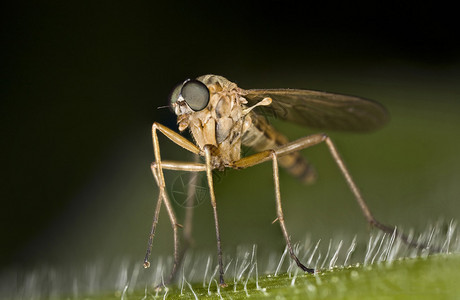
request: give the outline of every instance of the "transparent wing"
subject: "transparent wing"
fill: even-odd
[[[242,90],[242,94],[248,101],[249,106],[253,105],[266,97],[272,98],[272,104],[269,106],[260,107],[261,113],[313,128],[335,130],[358,131],[364,132],[374,130],[384,125],[388,120],[388,114],[385,108],[380,104],[376,102],[358,97],[311,90],[289,89],[253,89],[251,90]]]

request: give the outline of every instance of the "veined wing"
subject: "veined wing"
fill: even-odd
[[[386,109],[380,103],[358,97],[311,90],[291,89],[253,89],[251,90],[242,90],[242,94],[248,101],[248,105],[252,106],[264,98],[269,96],[273,100],[271,105],[260,107],[263,113],[269,115],[302,125],[314,128],[323,129],[354,131],[360,132],[371,131],[381,127],[387,122],[389,117]]]

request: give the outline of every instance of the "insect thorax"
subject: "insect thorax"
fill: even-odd
[[[235,84],[220,76],[211,75],[208,75],[197,78],[208,87],[210,94],[210,100],[208,106],[204,109],[200,111],[192,111],[178,116],[179,129],[182,131],[188,127],[198,147],[203,150],[205,145],[211,145],[215,146],[212,153],[212,167],[220,169],[231,166],[232,162],[240,159],[241,149],[241,138],[244,127],[244,117],[243,113],[244,105],[248,102],[239,94],[239,89]]]

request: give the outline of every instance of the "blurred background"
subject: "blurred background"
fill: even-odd
[[[353,7],[346,4],[297,3],[284,1],[236,2],[191,1],[187,2],[111,2],[49,1],[45,3],[11,4],[3,9],[2,42],[1,134],[2,142],[1,169],[1,226],[0,269],[10,268],[31,269],[41,265],[76,265],[100,259],[111,260],[126,256],[142,263],[158,191],[148,167],[153,159],[151,124],[156,121],[176,130],[175,119],[168,109],[157,109],[165,105],[172,86],[186,79],[209,73],[223,75],[244,88],[306,88],[355,95],[375,100],[386,106],[391,116],[390,124],[375,133],[361,134],[330,132],[371,209],[380,221],[422,231],[427,223],[439,220],[459,219],[460,119],[460,50],[454,12],[443,6],[373,3]],[[294,241],[303,241],[306,235],[327,240],[336,236],[367,235],[368,226],[324,144],[302,152],[316,166],[319,176],[316,185],[304,186],[281,170],[281,189],[288,228]],[[223,247],[230,252],[239,245],[259,244],[259,249],[283,250],[284,243],[278,224],[270,225],[276,216],[270,163],[245,170],[224,172],[215,181]],[[205,198],[195,209],[194,237],[196,251],[215,252],[215,237],[211,207]],[[163,208],[151,256],[171,254],[173,242],[168,217]],[[191,156],[161,137],[163,159],[192,160]],[[318,131],[272,120],[289,138],[294,139]],[[175,192],[173,185],[182,174],[167,172],[168,192]],[[178,218],[183,219],[184,208],[175,203]]]

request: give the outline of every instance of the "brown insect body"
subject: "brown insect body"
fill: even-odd
[[[268,124],[264,117],[251,112],[246,105],[248,101],[242,96],[246,93],[234,83],[221,76],[213,75],[204,75],[196,79],[205,84],[210,92],[210,101],[206,109],[199,111],[194,111],[189,108],[177,109],[179,129],[182,131],[189,128],[196,143],[202,151],[205,145],[213,145],[212,164],[213,168],[222,170],[226,167],[233,167],[233,163],[241,158],[241,144],[251,147],[258,151],[274,149],[287,143],[288,139]],[[280,158],[280,165],[288,170],[291,174],[308,183],[312,182],[316,176],[314,170],[299,153],[295,152]]]

